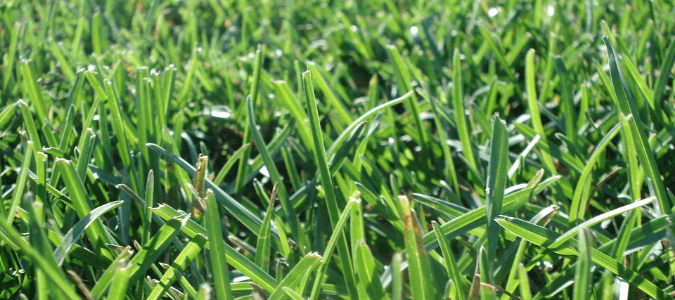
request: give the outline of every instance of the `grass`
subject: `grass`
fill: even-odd
[[[675,181],[675,101],[673,69],[675,61],[675,5],[663,0],[621,3],[534,1],[367,1],[203,1],[9,1],[0,2],[0,247],[0,298],[19,299],[540,299],[671,299],[675,294],[675,238],[672,224]]]

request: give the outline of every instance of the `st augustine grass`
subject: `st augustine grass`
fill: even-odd
[[[673,70],[675,59],[675,5],[663,0],[631,2],[571,1],[317,1],[313,0],[55,1],[1,1],[0,6],[0,204],[0,299],[673,299],[675,268],[673,210],[675,179],[675,102]]]

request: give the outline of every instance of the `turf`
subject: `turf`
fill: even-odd
[[[675,238],[672,225],[675,182],[675,101],[673,67],[675,60],[675,5],[663,0],[622,3],[590,1],[343,1],[195,0],[173,1],[6,1],[0,4],[0,298],[19,299],[571,299],[671,299],[675,292]]]

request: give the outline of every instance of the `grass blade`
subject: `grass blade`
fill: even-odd
[[[493,135],[490,144],[490,158],[488,170],[486,193],[487,240],[487,245],[486,254],[489,260],[489,264],[485,268],[490,272],[483,275],[486,282],[493,283],[493,266],[496,256],[499,239],[499,225],[493,220],[496,216],[500,215],[503,207],[504,197],[504,192],[506,184],[508,168],[508,133],[506,130],[505,123],[496,115],[493,121]]]
[[[247,276],[254,282],[268,291],[272,291],[276,285],[276,281],[268,274],[262,270],[247,258],[227,244],[223,241],[224,248],[223,252],[227,260],[227,263]],[[180,212],[169,206],[165,205],[160,205],[152,210],[152,211],[165,220],[170,220],[173,218],[184,216],[184,212]],[[199,234],[207,236],[207,230],[192,220],[188,220],[182,231],[189,236],[193,237]],[[212,246],[208,242],[205,247],[210,250]]]
[[[206,196],[206,216],[207,234],[211,246],[209,252],[211,271],[215,287],[216,297],[218,300],[225,299],[229,300],[233,299],[230,283],[228,265],[227,267],[225,252],[223,248],[223,233],[221,229],[221,225],[220,214],[218,208],[218,204],[212,191],[207,189]]]
[[[412,296],[416,299],[435,299],[433,279],[431,277],[430,267],[427,253],[422,240],[422,234],[417,220],[409,205],[407,197],[403,196],[399,196],[399,208],[403,213],[403,219],[405,226],[405,241],[409,273],[410,278],[416,278],[410,282]]]
[[[164,273],[159,282],[154,288],[146,300],[154,300],[158,299],[169,290],[170,286],[176,281],[182,272],[186,269],[189,262],[195,260],[206,243],[206,238],[202,235],[195,235],[180,253],[172,263],[170,268]]]
[[[647,176],[653,181],[658,202],[662,213],[667,214],[671,214],[671,204],[665,191],[665,187],[656,161],[650,146],[646,135],[642,127],[643,123],[641,119],[625,80],[616,52],[609,38],[606,35],[603,39],[607,47],[609,59],[610,72],[613,89],[617,99],[618,110],[626,116],[633,115],[629,121],[630,131],[634,141],[638,155]]]
[[[616,275],[621,277],[650,296],[659,299],[673,299],[668,294],[643,277],[593,247],[591,256],[593,262],[607,269]],[[546,247],[553,242],[556,238],[560,237],[560,234],[542,227],[512,217],[502,216],[496,220],[502,227],[516,235],[521,237],[537,245]],[[563,255],[570,256],[574,256],[578,255],[578,251],[572,245],[577,243],[575,239],[570,239],[559,247],[551,250]]]
[[[95,221],[99,219],[99,217],[122,204],[123,201],[114,201],[100,206],[94,209],[86,216],[79,221],[64,235],[62,240],[58,247],[54,251],[53,255],[55,260],[60,267],[64,263],[65,256],[80,238],[86,229]]]
[[[591,273],[592,259],[592,238],[589,230],[585,226],[578,231],[579,245],[579,261],[576,268],[576,278],[574,286],[574,293],[573,295],[574,299],[589,299],[590,292],[589,288],[591,284],[592,271]]]
[[[275,289],[270,295],[268,299],[271,300],[275,300],[282,299],[283,296],[285,296],[284,288],[294,288],[303,278],[307,276],[312,272],[314,268],[322,262],[322,257],[318,253],[314,252],[310,252],[302,259],[298,263],[278,285]]]
[[[306,104],[308,108],[309,124],[311,130],[313,142],[315,150],[315,161],[319,171],[322,186],[324,187],[327,208],[332,227],[335,230],[338,221],[340,217],[340,212],[334,190],[329,168],[320,125],[317,106],[312,83],[312,76],[310,70],[303,73]],[[340,238],[337,239],[337,249],[343,274],[349,295],[353,298],[357,297],[356,283],[354,279],[354,272],[351,264],[351,260],[346,240],[343,233],[339,231]],[[312,295],[318,296],[313,290]]]

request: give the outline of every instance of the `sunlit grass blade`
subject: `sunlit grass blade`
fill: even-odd
[[[459,137],[462,144],[462,152],[469,165],[475,169],[479,169],[479,168],[474,157],[473,148],[470,137],[470,129],[467,125],[465,104],[464,103],[464,96],[462,90],[463,81],[462,80],[462,73],[460,57],[460,52],[457,48],[454,50],[453,61],[453,102],[454,117],[456,124]]]
[[[322,136],[322,131],[319,122],[318,110],[315,98],[311,72],[305,71],[303,75],[306,105],[308,109],[309,123],[315,150],[314,159],[319,171],[322,186],[324,186],[325,200],[331,223],[334,230],[337,223],[340,217],[340,212],[334,190]],[[338,231],[337,249],[344,278],[350,297],[357,297],[356,284],[346,239],[342,231]],[[312,290],[313,298],[318,297],[318,291]],[[326,254],[323,259],[327,259]]]
[[[576,279],[574,285],[574,293],[573,295],[574,299],[589,299],[589,288],[591,284],[591,280],[592,274],[591,270],[592,262],[592,251],[593,247],[591,234],[589,228],[583,227],[578,231],[579,247],[579,261],[576,267]]]
[[[535,51],[534,49],[530,49],[527,54],[526,59],[526,84],[528,108],[531,118],[532,126],[541,139],[539,143],[542,144],[548,145],[546,135],[542,123],[535,83],[535,72],[534,59]],[[545,151],[539,151],[542,163],[549,173],[553,174],[557,173],[551,157],[549,153]]]
[[[254,260],[256,265],[260,267],[263,271],[267,272],[269,270],[270,262],[270,249],[271,245],[270,232],[271,221],[275,213],[274,212],[275,202],[277,191],[278,186],[276,183],[273,188],[272,194],[270,198],[261,229],[258,235],[258,238],[256,246],[256,254]]]
[[[0,208],[3,213],[3,217],[7,218],[6,220],[8,224],[12,224],[14,220],[16,210],[19,206],[24,195],[26,188],[26,183],[28,178],[28,174],[30,170],[31,163],[33,160],[34,149],[32,141],[27,141],[26,144],[27,146],[25,150],[21,166],[20,172],[18,178],[16,182],[16,187],[12,195],[9,211],[5,214],[4,210],[4,206]]]
[[[611,271],[612,273],[625,279],[632,285],[638,288],[650,296],[659,299],[672,299],[668,294],[646,279],[597,249],[593,248],[591,256],[594,263]],[[545,228],[512,217],[502,216],[496,220],[502,227],[516,235],[521,237],[537,245],[546,247],[553,242],[556,238],[560,237],[560,234]],[[572,246],[578,241],[570,239],[561,246],[551,250],[566,256],[574,256],[578,255],[578,251]]]
[[[281,299],[285,296],[284,289],[286,287],[293,289],[302,279],[310,274],[322,261],[322,257],[318,253],[314,252],[310,252],[293,267],[293,268],[284,278],[270,295],[268,299],[271,300],[276,300]]]
[[[345,239],[343,230],[347,221],[351,215],[351,210],[353,206],[361,204],[357,201],[350,201],[341,214],[336,224],[333,228],[333,232],[325,248],[321,263],[317,272],[316,278],[309,299],[318,299],[321,287],[325,279],[324,277],[334,251],[341,239]],[[340,257],[341,261],[345,258]],[[347,262],[351,265],[351,262]]]
[[[614,92],[617,99],[617,105],[620,112],[627,116],[632,114],[632,118],[629,121],[630,131],[634,141],[638,156],[648,178],[653,181],[659,206],[663,214],[670,214],[671,210],[671,204],[665,191],[665,187],[656,161],[643,128],[643,122],[636,107],[628,87],[618,60],[617,54],[612,44],[606,35],[603,39],[607,47],[609,59],[610,73]]]
[[[23,78],[22,82],[25,90],[28,94],[28,98],[38,117],[38,124],[42,124],[48,119],[47,110],[47,104],[44,99],[42,92],[38,85],[38,77],[35,68],[35,63],[30,60],[23,60],[21,63],[21,74]],[[49,146],[58,146],[54,145]]]
[[[209,257],[210,268],[215,286],[216,298],[220,300],[225,299],[229,300],[233,299],[230,283],[228,265],[227,267],[225,252],[223,248],[223,233],[221,227],[221,220],[217,202],[213,193],[211,190],[206,190],[206,215],[207,235],[210,242]]]
[[[103,294],[108,288],[112,282],[117,270],[120,263],[128,261],[133,253],[130,246],[127,246],[122,249],[117,257],[113,261],[110,265],[99,278],[99,280],[91,290],[91,293],[94,298],[97,299],[101,298]]]
[[[94,209],[86,216],[77,222],[63,237],[62,241],[54,251],[53,256],[58,265],[62,264],[66,255],[79,239],[87,228],[89,226],[100,217],[104,214],[122,204],[122,201],[114,201],[100,206]]]
[[[270,175],[270,179],[274,182],[278,184],[278,196],[287,220],[291,229],[291,234],[303,244],[305,239],[300,227],[300,222],[294,208],[289,201],[288,193],[271,155],[267,150],[265,143],[261,135],[256,126],[255,119],[255,114],[253,104],[250,97],[246,101],[248,120],[251,133],[255,141],[260,154]]]
[[[173,219],[166,222],[150,240],[143,247],[129,262],[129,271],[130,281],[134,282],[143,275],[151,266],[158,259],[180,231],[184,227],[188,220],[188,218],[181,219]]]
[[[435,290],[429,263],[429,259],[426,250],[422,241],[422,234],[417,220],[409,205],[407,197],[403,196],[399,196],[399,201],[400,209],[403,213],[403,219],[405,226],[404,238],[406,247],[406,256],[408,263],[409,276],[416,279],[410,281],[412,297],[416,299],[435,299]]]
[[[227,263],[247,276],[253,281],[268,291],[272,291],[276,285],[275,279],[258,267],[254,263],[230,246],[223,241],[222,240],[224,248],[223,252],[227,260]],[[173,218],[184,216],[185,212],[180,212],[169,206],[165,205],[160,205],[152,210],[152,211],[165,220],[169,220]],[[207,236],[207,230],[192,220],[188,220],[182,231],[189,236],[193,237],[198,234]],[[210,243],[207,243],[205,247],[211,249]]]
[[[250,144],[244,144],[234,153],[232,155],[218,173],[215,179],[213,180],[214,184],[220,186],[224,179],[227,174],[237,161],[239,161],[245,152],[244,150],[250,147]]]
[[[71,161],[57,158],[55,164],[59,167],[74,209],[80,219],[86,218],[91,212],[93,206],[89,198],[89,195],[83,183],[77,175]],[[106,257],[112,260],[113,258],[108,249],[106,249],[104,244],[110,243],[110,239],[100,219],[96,219],[85,231],[90,241],[94,246],[95,250]]]
[[[506,186],[508,163],[508,133],[506,130],[505,123],[496,115],[493,121],[493,134],[490,144],[490,159],[488,169],[488,173],[486,191],[486,217],[487,243],[486,254],[489,260],[486,267],[489,272],[483,275],[486,282],[493,283],[493,263],[496,259],[497,248],[499,241],[499,226],[494,220],[495,217],[501,214],[504,201],[504,191]]]
[[[130,264],[126,261],[122,261],[117,265],[117,269],[113,281],[109,290],[107,299],[112,300],[122,300],[126,299],[127,290],[131,281],[132,273],[132,269]]]
[[[379,105],[374,108],[363,114],[352,122],[349,126],[345,128],[343,132],[335,139],[333,143],[326,152],[327,157],[333,157],[337,150],[344,142],[350,135],[354,129],[367,119],[372,116],[384,109],[400,103],[414,95],[414,91],[410,91],[397,98],[389,101],[385,103]]]
[[[206,238],[202,235],[197,234],[193,237],[171,264],[171,267],[165,271],[158,284],[153,289],[146,299],[149,300],[155,300],[160,298],[178,278],[183,271],[187,268],[188,263],[194,260],[206,243]]]
[[[586,199],[581,198],[585,190],[591,187],[587,184],[588,178],[591,174],[591,172],[595,166],[597,161],[611,141],[618,133],[620,128],[620,124],[617,124],[610,130],[596,146],[588,159],[584,168],[579,177],[579,180],[576,186],[570,208],[569,217],[570,224],[576,224],[583,216],[586,210]]]
[[[241,203],[225,192],[210,180],[205,179],[206,188],[213,190],[217,200],[222,205],[236,218],[245,226],[254,232],[259,232],[262,220],[257,216],[244,207]],[[161,154],[175,163],[185,170],[189,176],[195,176],[196,170],[193,166],[181,158],[167,151],[155,144],[150,144],[147,146]],[[279,242],[279,236],[277,230],[272,230],[272,236]]]
[[[154,205],[154,174],[153,169],[149,170],[145,187],[145,205],[143,208],[143,223],[144,227],[143,234],[143,241],[144,243],[150,240],[151,236],[152,218],[152,211],[151,209]]]
[[[454,282],[453,287],[454,291],[450,292],[455,295],[464,295],[468,293],[465,283],[466,279],[462,276],[457,267],[455,258],[449,245],[445,238],[441,233],[440,227],[437,222],[432,221],[433,228],[435,233],[442,252],[445,264],[446,270],[450,279]]]
[[[528,276],[527,271],[523,264],[519,264],[518,267],[518,273],[520,296],[522,300],[528,300],[532,299],[531,289]]]

